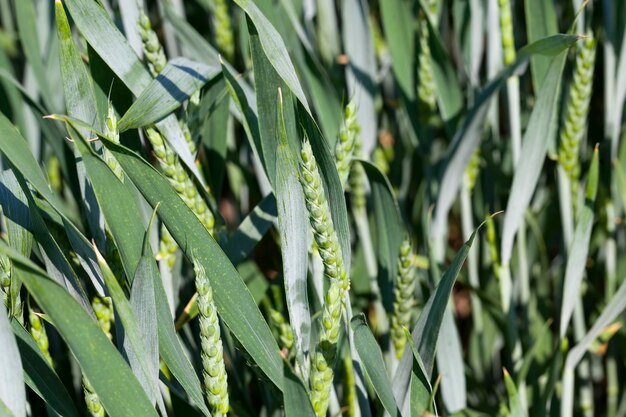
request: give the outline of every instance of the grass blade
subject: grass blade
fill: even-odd
[[[376,230],[376,259],[378,263],[378,273],[377,277],[384,307],[388,313],[393,312],[394,288],[394,283],[397,278],[397,264],[401,245],[406,233],[397,202],[388,180],[385,176],[376,166],[369,162],[360,160],[370,183],[374,211]]]
[[[264,52],[276,71],[285,82],[289,88],[302,104],[306,110],[310,113],[309,105],[303,91],[290,58],[287,52],[287,49],[280,35],[258,8],[255,3],[249,0],[235,0],[235,3],[241,7],[252,21],[259,34],[259,39]]]
[[[597,319],[592,327],[578,343],[569,352],[566,359],[563,373],[562,390],[561,417],[569,417],[572,415],[574,396],[574,370],[581,360],[593,342],[608,325],[618,317],[626,308],[626,281],[623,281],[618,290]]]
[[[555,35],[558,31],[557,19],[554,4],[552,0],[529,0],[524,3],[526,20],[527,20],[527,32],[528,42],[531,43],[548,36]],[[550,64],[550,59],[546,57],[534,55],[531,59],[531,71],[533,83],[535,91],[540,91],[546,74]]]
[[[509,401],[509,409],[511,417],[523,417],[527,416],[527,414],[523,407],[514,381],[507,370],[503,368],[504,379]]]
[[[312,406],[306,389],[302,381],[295,374],[288,364],[284,363],[284,384],[285,388],[284,393],[284,407],[285,417],[315,417],[315,413]]]
[[[396,79],[403,93],[408,99],[412,99],[415,95],[414,66],[413,58],[415,49],[415,27],[409,2],[402,0],[388,0],[380,3],[380,8],[383,28],[385,32],[389,47],[392,60],[392,64]]]
[[[374,337],[365,320],[365,316],[361,314],[352,318],[350,325],[354,332],[354,343],[360,358],[365,368],[367,374],[372,383],[377,394],[388,414],[392,417],[400,417],[401,415],[397,405],[385,367],[381,351]]]
[[[16,340],[23,366],[24,378],[27,385],[54,410],[62,416],[73,417],[78,417],[79,415],[71,398],[62,382],[54,370],[47,361],[31,335],[20,323],[13,319],[11,324]]]
[[[9,256],[15,265],[21,272],[22,281],[37,303],[53,322],[55,327],[78,361],[84,374],[89,380],[108,414],[112,417],[135,415],[158,417],[158,415],[127,364],[96,323],[72,297],[60,286],[51,280],[47,274],[26,258],[13,251],[3,243],[0,246],[0,251]]]
[[[2,353],[0,356],[0,367],[2,371],[0,374],[0,400],[9,411],[16,417],[26,417],[26,393],[24,383],[22,365],[15,337],[14,337],[5,307],[0,307],[0,350]],[[1,244],[6,247],[4,243]]]
[[[465,119],[463,125],[455,135],[448,151],[446,166],[441,183],[440,192],[437,199],[432,229],[435,240],[443,238],[449,211],[458,194],[464,173],[474,153],[480,142],[483,126],[492,100],[508,78],[524,65],[530,57],[536,54],[551,56],[559,53],[576,42],[577,37],[566,35],[554,35],[554,36],[537,41],[521,49],[515,62],[501,71],[496,78],[489,83],[480,93]]]
[[[182,57],[178,57],[169,61],[163,70],[141,93],[133,104],[119,121],[119,127],[120,131],[147,126],[165,117],[182,105],[195,92],[220,72],[219,67],[202,64]]]
[[[527,208],[540,176],[550,140],[546,138],[556,135],[556,117],[558,117],[557,107],[564,65],[567,54],[563,52],[553,59],[548,72],[544,81],[546,88],[542,89],[538,95],[537,102],[532,112],[524,137],[519,162],[516,168],[505,212],[502,236],[501,252],[502,266],[508,265],[510,260],[515,236],[519,227],[523,220],[523,215]]]
[[[278,227],[281,240],[281,252],[283,263],[283,274],[287,304],[291,326],[294,332],[296,355],[299,365],[303,371],[304,379],[308,381],[307,360],[310,346],[311,316],[309,308],[307,291],[308,251],[308,220],[302,187],[299,181],[299,171],[296,160],[290,147],[285,124],[285,117],[291,117],[293,122],[293,111],[283,114],[283,103],[281,99],[278,104],[278,148],[276,152],[276,196],[278,212]]]
[[[36,3],[28,1],[15,0],[13,1],[20,39],[23,50],[29,64],[32,69],[38,88],[42,95],[45,104],[48,109],[55,109],[55,102],[50,85],[50,81],[47,75],[49,71],[45,69],[44,63],[41,54],[41,48],[39,43],[38,32],[37,18]]]
[[[589,245],[594,218],[593,208],[597,194],[599,174],[599,159],[598,150],[596,147],[589,172],[585,203],[580,212],[577,219],[574,235],[571,243],[565,272],[564,285],[562,296],[563,303],[561,307],[560,324],[560,337],[563,338],[567,332],[567,328],[576,304],[580,297],[580,291],[589,249]]]
[[[353,100],[357,108],[357,117],[361,130],[361,135],[363,143],[363,155],[370,155],[377,143],[377,121],[374,100],[376,95],[377,71],[376,62],[370,24],[368,19],[369,11],[367,2],[363,0],[348,0],[343,2],[342,13],[343,39],[345,52],[349,57],[349,63],[346,67],[347,92],[349,100]]]

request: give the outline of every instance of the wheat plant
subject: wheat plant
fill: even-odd
[[[399,417],[523,417],[626,416],[625,312],[626,308],[626,3],[622,0],[316,0],[0,0],[0,415],[12,417],[64,416]]]

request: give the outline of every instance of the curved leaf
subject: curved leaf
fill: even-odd
[[[89,380],[108,414],[112,417],[119,417],[131,415],[150,416],[157,417],[158,415],[130,369],[116,349],[97,324],[69,294],[43,271],[29,260],[10,249],[4,243],[0,243],[0,250],[11,258],[14,266],[20,270],[23,283],[45,313],[49,316],[58,332],[70,348],[80,365],[85,377]]]
[[[386,312],[393,312],[393,291],[397,273],[397,264],[401,244],[407,233],[403,223],[397,202],[389,182],[383,173],[373,164],[363,160],[359,160],[367,175],[371,189],[371,195],[373,203],[376,229],[376,247],[378,267],[378,282]]]
[[[539,93],[524,135],[521,152],[514,176],[506,207],[502,234],[501,253],[502,266],[506,268],[510,260],[515,236],[531,199],[540,176],[550,140],[548,139],[555,134],[557,125],[556,120],[558,116],[557,106],[561,84],[561,80],[567,54],[563,51],[553,59],[544,81],[544,87]]]
[[[180,56],[169,61],[163,70],[142,92],[120,120],[119,125],[120,131],[147,126],[165,117],[182,105],[189,97],[220,72],[220,67],[211,66],[189,60]]]
[[[364,315],[360,314],[352,318],[350,325],[354,332],[354,343],[360,358],[365,368],[366,373],[371,381],[378,396],[388,414],[392,417],[399,417],[402,415],[398,408],[385,367],[381,351],[371,331],[366,323]]]
[[[599,161],[598,148],[595,149],[589,173],[585,203],[578,216],[575,230],[568,254],[567,264],[565,272],[560,321],[560,337],[563,338],[567,332],[567,328],[576,304],[580,299],[580,291],[589,249],[589,245],[594,218],[593,207],[597,193],[599,172]]]
[[[0,369],[3,369],[0,373],[0,400],[11,413],[16,417],[26,417],[26,393],[24,383],[22,365],[17,345],[7,315],[6,309],[2,306],[0,309],[0,353]],[[3,241],[0,250],[7,245]]]
[[[71,398],[62,382],[54,370],[47,361],[31,335],[18,321],[14,320],[11,323],[14,335],[15,335],[22,362],[25,382],[29,387],[53,409],[62,416],[73,417],[78,417],[79,415]]]
[[[287,52],[287,49],[280,35],[259,9],[254,2],[247,0],[235,0],[235,3],[241,7],[252,21],[259,34],[259,38],[262,47],[267,57],[283,80],[309,113],[310,111],[308,103],[296,74],[295,69]]]
[[[308,251],[308,235],[309,225],[304,195],[299,179],[298,166],[290,147],[285,126],[285,117],[291,117],[293,122],[293,110],[285,115],[283,111],[283,101],[278,103],[279,113],[277,118],[278,124],[278,145],[276,153],[276,181],[275,185],[278,214],[278,227],[280,236],[285,292],[290,321],[294,334],[296,353],[296,357],[306,379],[308,374],[307,360],[310,346],[311,316],[309,308],[307,291]]]

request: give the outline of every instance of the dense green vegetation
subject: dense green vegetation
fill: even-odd
[[[353,416],[626,416],[626,333],[622,327],[626,305],[626,128],[626,0],[533,0],[0,0],[0,349],[0,416]]]

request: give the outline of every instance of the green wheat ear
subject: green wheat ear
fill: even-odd
[[[345,109],[344,120],[340,128],[339,135],[335,148],[335,156],[337,169],[341,183],[344,189],[350,173],[350,168],[352,164],[352,159],[355,154],[357,138],[360,132],[360,126],[357,119],[356,108],[354,102],[350,102]]]
[[[142,42],[145,57],[148,63],[149,69],[153,76],[158,75],[164,68],[167,62],[163,49],[159,42],[157,35],[152,29],[151,24],[149,19],[141,9],[140,11],[140,16],[137,24]]]
[[[53,362],[49,350],[49,343],[46,330],[39,316],[31,309],[29,309],[29,314],[30,332],[32,336],[46,360],[53,367]]]
[[[153,148],[154,154],[160,166],[161,170],[179,195],[185,203],[194,213],[209,232],[213,235],[215,223],[215,218],[212,213],[207,204],[200,194],[195,184],[174,153],[169,146],[167,146],[163,137],[156,129],[148,128],[146,131],[147,137]]]
[[[404,332],[404,328],[410,328],[411,324],[411,320],[412,310],[416,303],[415,296],[415,291],[416,279],[412,262],[413,257],[411,239],[407,236],[403,241],[401,245],[398,261],[398,271],[395,288],[394,310],[391,320],[391,335],[395,350],[398,360],[402,357],[407,340]]]
[[[314,409],[318,417],[326,416],[333,377],[333,367],[336,359],[337,343],[339,336],[343,303],[350,286],[349,278],[345,268],[339,243],[333,224],[329,206],[325,195],[321,177],[309,141],[305,140],[302,146],[300,162],[300,179],[303,189],[310,222],[323,265],[325,275],[329,280],[329,287],[324,297],[319,341],[312,356],[312,366],[310,378],[310,398]]]
[[[9,258],[5,254],[0,254],[0,285],[2,292],[4,306],[9,307],[9,298],[11,282],[11,262]]]
[[[111,325],[114,320],[114,315],[111,297],[106,297],[102,298],[97,296],[92,299],[92,306],[101,329],[105,334],[109,340],[112,340]],[[87,407],[91,417],[105,417],[105,411],[100,401],[91,384],[86,377],[83,376],[83,380],[84,396]]]
[[[103,133],[106,138],[114,143],[119,144],[119,131],[117,121],[117,116],[111,102],[108,102],[108,110]],[[102,147],[102,155],[103,159],[107,165],[121,182],[124,182],[124,174],[121,166],[112,153],[105,147]]]
[[[560,135],[559,161],[570,180],[572,199],[575,208],[578,195],[578,189],[580,173],[580,146],[585,134],[592,90],[596,50],[596,41],[589,32],[589,36],[577,45],[577,50],[574,74],[568,97],[563,124]]]
[[[421,109],[420,113],[424,114],[427,120],[436,110],[436,95],[433,71],[432,66],[432,56],[429,44],[429,34],[428,23],[422,14],[418,18],[419,41],[420,49],[418,57],[418,64],[417,68],[418,82],[417,91]]]
[[[509,0],[499,0],[499,19],[501,34],[501,38],[503,53],[503,61],[505,66],[512,64],[516,60],[516,55],[514,38],[511,5]]]
[[[268,305],[268,314],[272,325],[277,331],[279,336],[280,346],[288,351],[290,351],[293,346],[294,341],[294,337],[292,328],[285,318],[283,314],[279,311],[275,309]]]
[[[233,61],[235,53],[234,37],[229,13],[228,2],[225,0],[214,0],[213,22],[215,33],[215,41],[219,51],[224,54],[227,60],[231,62]]]
[[[350,196],[350,200],[354,209],[358,211],[366,209],[366,194],[365,179],[366,175],[363,166],[359,163],[351,165],[348,181]],[[362,140],[360,134],[357,134],[355,138],[354,149],[354,158],[362,158]]]
[[[201,355],[206,396],[210,407],[211,414],[218,417],[225,416],[229,410],[227,375],[224,364],[223,349],[217,312],[213,299],[212,289],[204,269],[200,263],[194,259],[193,263],[194,267],[196,290],[198,295],[197,301],[199,316],[201,347]]]
[[[474,189],[478,175],[480,167],[480,148],[477,148],[472,155],[469,163],[467,167],[465,172],[464,179],[468,189],[470,191]]]
[[[159,245],[159,250],[157,256],[157,260],[165,260],[170,271],[174,266],[176,259],[176,253],[178,246],[168,230],[163,223],[161,226],[161,233]]]

